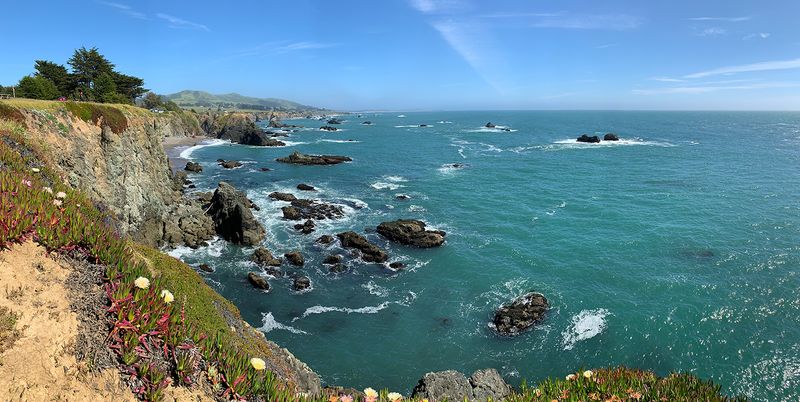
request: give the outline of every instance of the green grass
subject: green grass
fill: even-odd
[[[120,108],[102,104],[79,102],[70,102],[64,104],[66,108],[70,113],[84,121],[99,124],[102,118],[102,123],[111,128],[113,133],[120,134],[126,130],[128,125],[127,119]]]
[[[19,332],[16,327],[18,316],[9,309],[5,307],[0,307],[0,353],[1,353],[10,348],[19,336]]]
[[[5,101],[0,101],[0,119],[11,120],[19,123],[24,122],[25,118],[23,114],[16,108],[5,103]]]

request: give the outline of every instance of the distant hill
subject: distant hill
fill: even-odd
[[[216,108],[220,107],[228,109],[261,110],[321,110],[320,108],[304,105],[287,100],[274,98],[259,98],[244,96],[236,93],[222,94],[213,94],[203,91],[185,90],[174,94],[166,95],[166,98],[173,101],[180,106],[186,108],[197,107],[212,108]]]

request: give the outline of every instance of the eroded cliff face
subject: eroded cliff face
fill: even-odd
[[[136,240],[151,245],[167,244],[196,246],[213,237],[213,225],[197,204],[181,198],[180,186],[173,185],[173,180],[162,142],[165,137],[189,137],[203,134],[196,123],[174,113],[155,114],[142,109],[117,105],[111,107],[121,111],[126,124],[118,124],[113,128],[106,124],[103,117],[83,119],[73,114],[66,106],[43,109],[21,109],[29,134],[49,151],[55,165],[61,168],[65,179],[74,187],[82,189],[116,217],[120,232],[129,234]],[[80,104],[90,108],[92,104]]]

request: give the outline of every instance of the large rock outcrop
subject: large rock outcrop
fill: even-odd
[[[428,373],[420,380],[413,390],[412,397],[437,401],[447,400],[454,401],[468,400],[473,401],[486,401],[490,399],[496,401],[502,400],[512,393],[512,388],[506,383],[495,369],[484,369],[474,372],[469,379],[462,373],[452,370]]]
[[[492,320],[492,325],[499,334],[507,336],[514,336],[529,328],[542,320],[549,305],[547,300],[541,293],[531,292],[519,297],[511,302],[503,305],[496,311]]]
[[[353,160],[345,156],[323,155],[308,155],[295,151],[293,153],[286,157],[277,158],[276,160],[279,162],[294,164],[309,165],[330,165],[337,164]]]
[[[247,245],[256,245],[265,237],[265,228],[256,220],[251,211],[252,203],[243,192],[237,190],[231,185],[225,182],[220,182],[212,197],[208,212],[214,223],[216,232],[224,239],[236,244]]]
[[[247,145],[264,146],[284,146],[286,143],[271,138],[262,130],[255,125],[255,115],[243,113],[206,112],[200,116],[200,126],[208,136],[221,139],[229,140],[235,143]]]
[[[382,263],[388,260],[388,253],[381,248],[371,243],[364,237],[352,231],[337,234],[343,248],[347,248],[356,249],[361,253],[361,257],[363,261]]]
[[[377,232],[391,241],[395,241],[404,244],[424,248],[428,248],[441,246],[444,242],[445,232],[438,230],[426,230],[426,224],[418,220],[395,220],[397,221],[385,222],[378,225]]]

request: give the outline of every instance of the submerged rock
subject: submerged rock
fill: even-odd
[[[322,155],[306,155],[296,151],[289,156],[275,159],[279,162],[306,165],[329,165],[342,163],[353,160],[351,158],[344,156]]]
[[[285,253],[284,256],[292,265],[299,266],[303,266],[304,264],[304,258],[302,254],[298,251],[293,251],[289,253]]]
[[[343,264],[339,263],[332,266],[329,270],[329,272],[334,273],[342,273],[347,271],[347,266]]]
[[[270,287],[267,279],[255,272],[248,272],[248,278],[249,282],[255,287],[260,289],[269,290]]]
[[[496,126],[496,125],[490,122],[487,122],[484,127],[487,128],[495,128]]]
[[[344,216],[344,211],[341,206],[324,203],[306,199],[298,199],[291,201],[291,206],[282,207],[283,218],[290,220],[313,219],[320,220],[340,218]]]
[[[263,266],[280,266],[282,262],[281,260],[276,258],[272,255],[270,251],[262,247],[260,247],[255,250],[250,259],[257,264]]]
[[[325,131],[337,131],[339,130],[335,127],[330,126],[326,125],[320,127],[320,130]]]
[[[406,267],[406,264],[405,264],[401,262],[393,262],[389,264],[389,268],[397,270],[402,269]]]
[[[352,231],[340,233],[336,235],[340,240],[342,247],[354,249],[360,251],[361,257],[364,261],[382,263],[388,259],[388,255],[386,251],[379,247],[371,243],[364,237]]]
[[[336,118],[331,118],[325,123],[330,124],[341,124],[342,122],[342,121]]]
[[[293,194],[289,193],[275,192],[273,192],[268,195],[269,198],[281,201],[285,201],[289,202],[293,201],[297,199]]]
[[[316,191],[315,187],[309,185],[304,183],[300,183],[295,187],[299,190],[304,191]]]
[[[418,220],[395,220],[397,221],[385,222],[378,225],[377,232],[389,240],[398,242],[404,244],[424,248],[428,248],[441,246],[444,242],[445,232],[437,230],[426,230],[426,224]]]
[[[203,170],[202,166],[198,163],[190,161],[186,163],[184,170],[191,172],[198,173],[202,172]]]
[[[208,264],[204,263],[198,265],[198,269],[204,272],[214,272],[214,271]]]
[[[578,142],[589,143],[599,143],[601,139],[597,136],[589,136],[585,134],[584,134],[579,137],[578,137],[576,141]]]
[[[370,121],[365,121],[360,124],[364,125],[370,125],[374,124]]]
[[[316,226],[313,220],[308,219],[304,223],[300,224],[299,223],[294,225],[294,228],[304,234],[309,234],[315,231],[315,226]]]
[[[495,369],[485,369],[474,372],[468,380],[463,373],[451,370],[427,373],[418,383],[413,390],[412,398],[426,399],[439,401],[443,400],[460,401],[466,400],[473,401],[485,401],[489,399],[497,401],[503,400],[512,393],[512,388],[506,383]]]
[[[329,235],[326,234],[321,236],[314,241],[317,243],[326,245],[332,243],[335,239],[333,236]]]
[[[224,160],[220,162],[219,161],[219,165],[223,167],[223,168],[230,169],[236,168],[242,166],[242,163],[238,161],[232,160]]]
[[[334,265],[342,262],[342,255],[329,255],[323,260],[323,264],[330,265]]]
[[[619,137],[615,134],[613,133],[608,133],[604,135],[603,140],[604,141],[619,141]]]
[[[226,240],[236,244],[249,245],[254,245],[260,242],[265,236],[265,230],[253,215],[251,209],[254,205],[242,192],[227,183],[221,181],[211,200],[207,213],[212,219],[217,233]]]
[[[299,276],[294,278],[293,283],[293,289],[296,291],[300,291],[308,289],[311,287],[311,282],[309,278],[305,276]]]
[[[529,328],[543,319],[546,311],[549,306],[547,299],[541,293],[530,292],[516,299],[510,303],[502,305],[495,313],[492,322],[495,329],[499,334],[507,336],[514,336]]]

